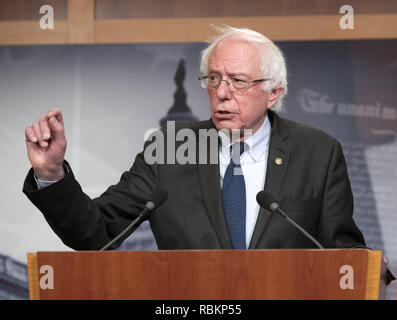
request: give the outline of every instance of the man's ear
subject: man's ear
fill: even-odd
[[[272,89],[268,94],[268,103],[267,108],[270,109],[272,108],[278,99],[283,93],[285,90],[285,88],[274,88],[276,89]]]

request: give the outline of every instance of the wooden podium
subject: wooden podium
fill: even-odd
[[[197,299],[204,300],[311,299],[384,299],[386,291],[385,277],[386,268],[383,262],[381,251],[372,251],[364,249],[350,249],[310,250],[212,250],[162,251],[48,252],[28,253],[29,299],[115,299],[188,300]]]

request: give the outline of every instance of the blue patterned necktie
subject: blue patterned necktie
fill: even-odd
[[[234,249],[246,249],[246,190],[244,177],[241,168],[239,159],[244,151],[244,142],[231,145],[231,159],[224,176],[222,191],[222,199],[224,212],[229,231]]]

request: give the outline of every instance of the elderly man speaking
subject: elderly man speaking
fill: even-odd
[[[341,145],[335,139],[316,129],[281,118],[274,112],[281,108],[282,100],[287,90],[287,72],[284,58],[279,48],[262,34],[248,29],[221,27],[217,36],[201,54],[201,85],[208,91],[211,113],[211,120],[186,125],[182,129],[192,130],[198,138],[203,129],[220,132],[215,145],[206,145],[211,154],[216,149],[216,163],[147,163],[143,152],[138,154],[130,170],[123,173],[118,184],[109,187],[99,198],[90,199],[83,191],[74,176],[71,166],[64,160],[66,141],[61,110],[52,109],[25,131],[28,156],[32,167],[26,178],[23,191],[42,212],[50,225],[65,244],[77,250],[97,250],[117,236],[137,217],[160,187],[168,191],[168,198],[150,216],[149,221],[159,249],[225,249],[312,248],[316,246],[298,230],[278,216],[259,206],[255,198],[259,191],[265,190],[274,196],[284,211],[326,248],[342,248],[365,247],[364,237],[353,220],[353,197]],[[227,132],[237,131],[241,133],[237,139],[227,139]],[[126,233],[109,248],[117,248],[130,232]],[[237,157],[233,151],[236,144],[240,145]],[[248,130],[253,134],[247,137],[242,133]],[[197,138],[197,151],[202,151]]]

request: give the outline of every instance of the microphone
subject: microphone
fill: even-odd
[[[143,221],[148,219],[156,208],[160,207],[166,200],[168,196],[168,194],[166,190],[160,187],[158,187],[153,193],[149,201],[147,201],[143,209],[140,213],[137,218],[132,221],[119,235],[109,242],[102,247],[99,251],[104,251],[113,244],[126,234],[131,228],[135,227],[137,228]]]
[[[288,216],[284,211],[282,211],[279,204],[276,200],[273,195],[268,192],[265,191],[261,191],[257,193],[256,199],[259,205],[263,208],[272,212],[275,212],[285,219],[301,232],[319,248],[324,250],[324,247],[314,238],[299,225],[294,221],[290,218]]]

